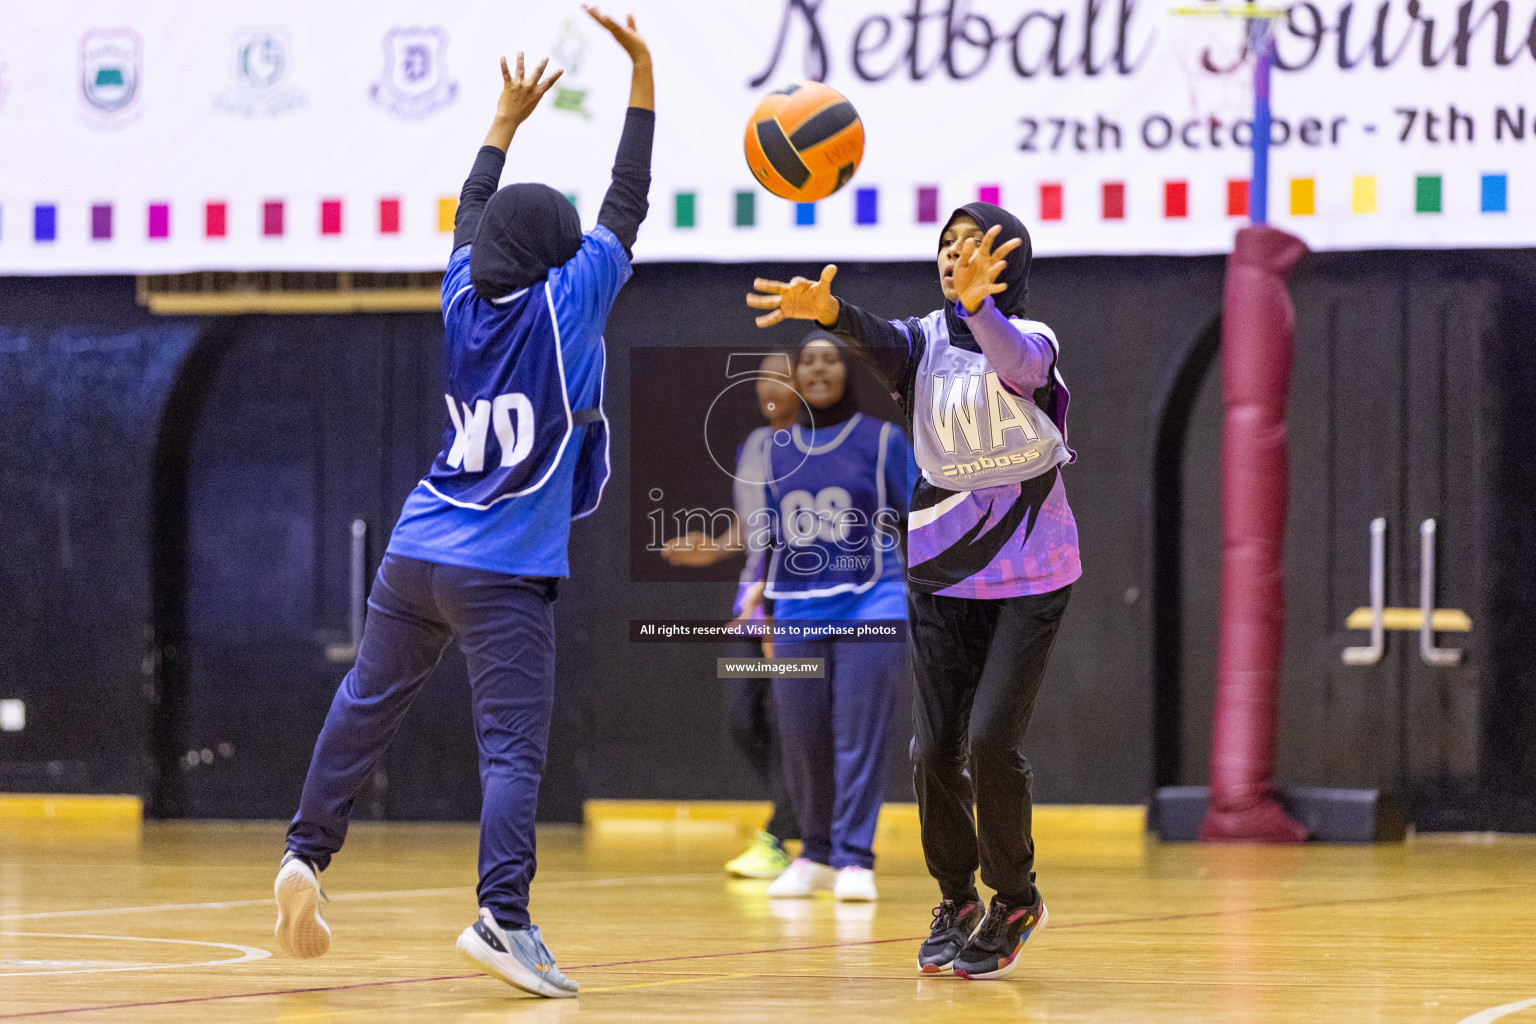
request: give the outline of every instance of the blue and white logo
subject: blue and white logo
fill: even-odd
[[[233,69],[235,84],[216,98],[214,106],[223,111],[248,117],[268,117],[299,108],[307,103],[306,94],[291,86],[292,52],[289,34],[282,28],[252,27],[235,32]]]
[[[123,122],[136,106],[142,83],[142,40],[133,29],[90,30],[82,35],[79,47],[79,74],[82,102],[87,113],[106,123]]]
[[[374,102],[402,118],[422,118],[455,101],[458,85],[449,78],[446,63],[447,34],[441,27],[421,28],[393,28],[383,37],[384,69],[380,80],[370,88],[370,97]]]

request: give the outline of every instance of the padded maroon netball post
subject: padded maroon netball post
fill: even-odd
[[[1294,344],[1295,312],[1285,285],[1290,270],[1307,250],[1302,240],[1267,225],[1270,124],[1270,75],[1275,53],[1270,25],[1286,11],[1247,3],[1216,2],[1175,9],[1173,13],[1199,22],[1232,24],[1243,45],[1228,71],[1251,67],[1253,115],[1249,226],[1239,231],[1228,263],[1223,304],[1221,360],[1223,392],[1221,605],[1209,799],[1198,837],[1203,841],[1304,842],[1308,829],[1284,812],[1273,785],[1285,620],[1283,551],[1289,487],[1286,411]],[[1199,59],[1207,71],[1218,71],[1204,46]]]
[[[1228,264],[1224,295],[1221,361],[1223,391],[1221,608],[1209,804],[1199,838],[1204,841],[1302,842],[1308,830],[1285,814],[1273,791],[1285,609],[1283,550],[1289,486],[1286,411],[1294,344],[1295,313],[1286,285],[1287,275],[1307,249],[1298,238],[1265,224],[1240,229]]]

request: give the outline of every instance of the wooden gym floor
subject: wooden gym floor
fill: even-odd
[[[777,1024],[932,1021],[1086,1022],[1267,1021],[1474,1022],[1536,1020],[1536,839],[1437,836],[1383,847],[1212,848],[1080,835],[1042,838],[1040,879],[1052,917],[1011,980],[989,983],[917,976],[913,959],[936,896],[911,840],[884,842],[878,907],[840,906],[826,899],[769,904],[760,882],[728,881],[717,867],[741,846],[732,829],[635,827],[544,829],[533,910],[563,968],[584,986],[579,1000],[540,1001],[468,971],[453,952],[454,937],[474,916],[475,829],[457,825],[361,825],[325,880],[336,944],[325,958],[300,963],[273,952],[271,883],[283,836],[280,824],[154,823],[123,833],[0,823],[0,1019],[96,1022],[463,1022],[759,1021]]]

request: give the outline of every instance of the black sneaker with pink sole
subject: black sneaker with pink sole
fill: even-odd
[[[934,919],[929,936],[920,947],[918,962],[920,973],[934,974],[949,970],[962,949],[982,924],[984,917],[982,906],[977,898],[958,901],[946,900],[933,910]]]
[[[1025,906],[1011,906],[998,898],[993,898],[981,927],[959,953],[952,965],[956,976],[973,980],[988,980],[1006,977],[1016,969],[1024,944],[1040,931],[1048,921],[1048,912],[1037,890],[1033,904]]]

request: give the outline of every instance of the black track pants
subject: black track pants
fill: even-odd
[[[1070,595],[1070,586],[1046,594],[991,600],[957,598],[909,592],[909,617],[913,644],[914,734],[911,750],[926,863],[946,899],[960,900],[970,895],[978,866],[982,881],[1012,905],[1033,900],[1032,769],[1021,751],[1047,660]]]

